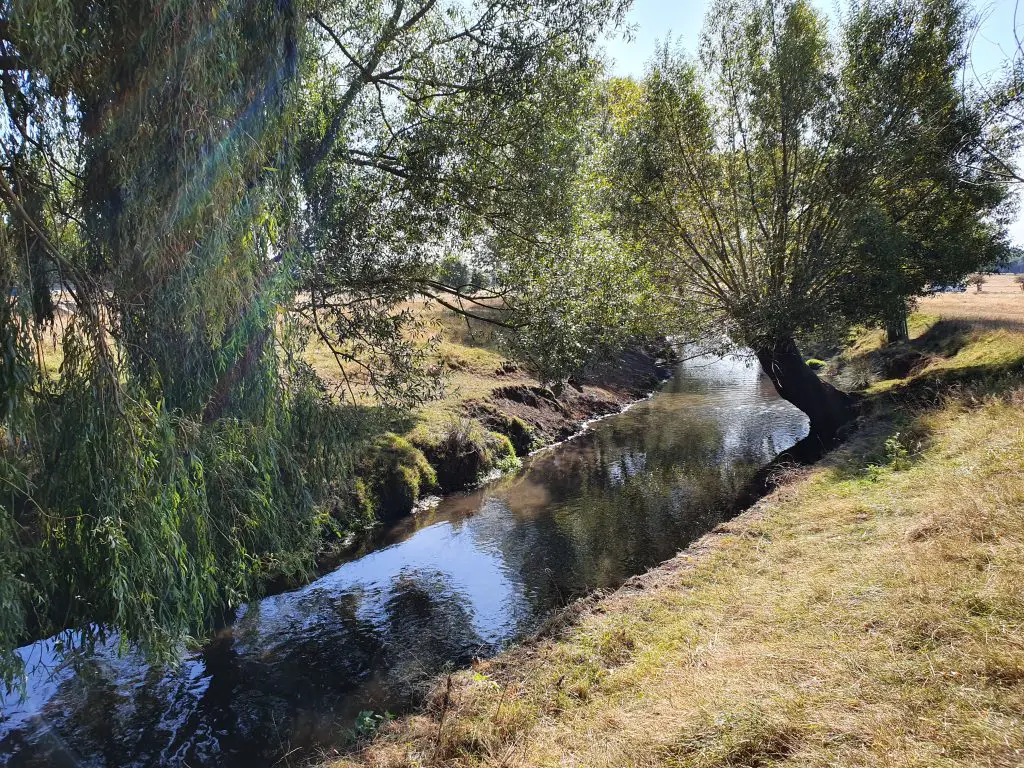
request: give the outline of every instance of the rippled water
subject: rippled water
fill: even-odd
[[[13,766],[174,765],[258,766],[299,762],[313,750],[339,742],[361,710],[400,711],[414,702],[426,680],[444,670],[493,653],[535,629],[553,610],[596,588],[611,587],[665,559],[716,524],[726,499],[754,470],[807,434],[806,418],[777,397],[770,383],[737,357],[720,360],[698,359],[683,364],[663,390],[625,412],[596,423],[584,435],[530,457],[522,471],[474,492],[447,497],[435,509],[406,520],[382,534],[376,551],[345,563],[308,586],[252,604],[207,647],[171,671],[150,667],[135,655],[119,656],[114,645],[61,664],[52,643],[39,643],[22,650],[31,670],[27,698],[5,701],[0,716],[0,763]]]

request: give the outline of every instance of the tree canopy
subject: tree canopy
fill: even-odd
[[[837,32],[831,35],[825,18],[804,0],[719,0],[710,10],[698,62],[665,46],[642,84],[618,83],[612,89],[610,205],[619,227],[628,232],[670,283],[690,334],[721,337],[753,349],[782,394],[808,413],[814,430],[829,436],[851,415],[848,399],[821,383],[802,363],[796,340],[815,335],[840,336],[854,324],[886,322],[929,283],[948,282],[999,258],[1006,247],[1000,217],[1006,193],[984,151],[982,105],[962,88],[959,76],[966,52],[968,26],[963,5],[955,0],[901,0],[853,4]]]

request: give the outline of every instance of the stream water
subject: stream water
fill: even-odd
[[[262,766],[296,764],[345,738],[362,710],[399,712],[413,704],[433,675],[495,653],[536,629],[552,611],[597,588],[612,588],[670,556],[715,525],[731,494],[760,466],[807,434],[806,418],[776,395],[770,382],[739,358],[698,359],[683,363],[661,391],[623,413],[595,423],[583,435],[529,457],[522,471],[472,492],[446,497],[435,507],[383,531],[373,551],[350,560],[305,587],[251,604],[210,644],[173,669],[150,667],[138,655],[118,655],[116,644],[63,661],[50,640],[21,650],[30,670],[26,695],[0,701],[0,766]]]

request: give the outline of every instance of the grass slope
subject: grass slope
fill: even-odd
[[[415,410],[414,418],[431,432],[445,429],[452,420],[461,417],[461,404],[467,400],[487,398],[496,388],[512,385],[531,385],[537,382],[508,359],[502,352],[495,327],[479,320],[468,320],[438,305],[421,301],[412,301],[402,307],[414,313],[417,322],[411,337],[424,346],[432,342],[429,361],[432,368],[443,372],[442,396]],[[304,356],[324,380],[344,397],[349,396],[348,383],[352,384],[356,402],[371,405],[376,401],[367,389],[365,373],[353,364],[345,364],[343,374],[332,354],[322,342],[313,339]]]
[[[930,321],[916,323],[917,338],[902,351],[918,353],[927,361],[879,389],[872,414],[851,442],[815,467],[795,473],[773,494],[681,555],[609,596],[584,606],[559,636],[538,640],[442,682],[423,713],[391,724],[360,752],[336,766],[671,766],[695,768],[734,766],[1024,766],[1024,389],[1019,372],[1024,358],[1024,336],[1013,332]],[[894,352],[866,344],[854,356],[884,369]]]

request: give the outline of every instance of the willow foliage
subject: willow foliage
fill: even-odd
[[[415,353],[394,330],[413,321],[400,307],[403,300],[424,295],[464,313],[482,315],[504,326],[515,346],[543,378],[561,379],[599,345],[604,329],[629,323],[604,323],[611,312],[588,301],[597,286],[628,296],[618,251],[596,266],[596,229],[585,224],[588,206],[580,192],[590,175],[588,137],[599,70],[589,51],[599,27],[592,20],[619,16],[624,5],[616,0],[557,0],[553,2],[484,1],[476,4],[424,2],[390,16],[370,12],[361,4],[332,7],[314,15],[316,36],[326,53],[304,109],[303,191],[309,222],[303,229],[302,294],[296,308],[339,359],[363,365],[368,386],[380,393],[420,398],[427,383],[415,377]],[[439,278],[438,265],[456,258],[490,277],[490,289],[448,283]],[[369,346],[384,352],[368,362],[360,353]]]
[[[0,421],[4,440],[0,450],[0,668],[9,683],[18,673],[17,645],[54,633],[84,645],[111,634],[167,657],[274,576],[303,573],[325,531],[345,522],[353,459],[387,415],[340,405],[301,358],[302,348],[315,333],[338,349],[340,360],[366,366],[384,402],[409,402],[430,394],[404,333],[400,301],[436,283],[436,265],[455,243],[490,238],[501,221],[524,220],[551,201],[565,177],[543,161],[569,125],[548,119],[553,101],[534,91],[542,82],[581,83],[592,75],[587,51],[600,25],[621,10],[606,0],[452,3],[433,0],[345,3],[328,0],[13,0],[0,6],[0,291]]]
[[[275,231],[284,210],[287,131],[304,30],[294,8],[278,2],[12,3],[3,24],[5,46],[18,62],[3,72],[3,241],[5,440],[0,467],[5,490],[0,522],[6,530],[0,632],[8,681],[18,668],[10,649],[30,639],[58,632],[78,645],[114,632],[160,656],[174,652],[182,640],[201,631],[224,609],[251,595],[268,575],[304,569],[324,519],[317,506],[318,472],[344,473],[344,460],[358,426],[316,392],[283,352],[278,309],[292,291],[290,275],[267,256],[276,248],[281,263],[292,257]],[[338,460],[318,465],[311,459],[310,442],[330,438]],[[294,439],[298,414],[316,419],[322,433],[309,442]],[[63,355],[58,367],[46,357],[58,341]]]
[[[995,259],[1005,247],[1006,192],[984,154],[980,103],[961,87],[959,75],[966,59],[969,30],[964,4],[956,0],[900,0],[851,3],[843,20],[831,33],[826,18],[808,2],[780,0],[720,0],[710,10],[697,61],[667,46],[650,65],[648,76],[635,90],[619,84],[615,206],[625,224],[677,285],[680,302],[696,305],[712,329],[726,330],[734,342],[760,349],[788,337],[881,321],[929,283],[948,282]]]

